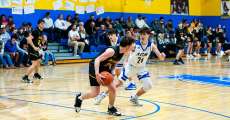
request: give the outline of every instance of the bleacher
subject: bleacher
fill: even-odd
[[[84,52],[78,56],[73,56],[73,54],[72,50],[68,47],[60,43],[49,43],[48,45],[48,49],[52,52],[54,53],[56,60],[56,61],[58,64],[65,63],[72,63],[87,62],[91,59],[97,56],[98,54],[98,52]]]

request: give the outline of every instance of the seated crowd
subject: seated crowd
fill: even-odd
[[[151,36],[151,40],[156,43],[160,50],[167,53],[170,45],[177,45],[177,39],[183,36],[185,43],[184,48],[188,58],[199,57],[201,52],[200,49],[205,48],[204,53],[209,56],[212,54],[223,55],[222,46],[227,40],[226,35],[226,27],[219,25],[216,27],[204,26],[200,20],[195,19],[190,22],[184,19],[176,26],[174,26],[173,21],[169,20],[165,21],[163,17],[158,18],[160,19],[155,19],[150,23],[147,22],[147,18],[141,15],[137,16],[136,20],[134,20],[129,16],[126,20],[122,17],[113,20],[109,17],[103,18],[99,16],[96,20],[92,14],[89,19],[85,22],[80,19],[78,13],[73,16],[69,15],[64,20],[63,14],[60,14],[55,21],[50,17],[50,13],[48,11],[43,19],[46,25],[45,26],[41,49],[43,54],[42,61],[42,65],[48,65],[49,61],[52,61],[52,64],[55,65],[55,58],[53,53],[48,50],[48,43],[55,42],[68,48],[73,51],[73,56],[79,56],[83,52],[99,52],[110,45],[112,40],[119,41],[122,37],[127,36],[131,37],[135,39],[139,39],[139,30],[143,28],[149,28],[152,32]],[[24,35],[25,32],[32,32],[33,30],[31,23],[23,23],[21,27],[15,26],[14,21],[12,16],[1,15],[0,20],[0,64],[5,68],[11,68],[29,66],[31,62],[28,56],[27,46],[28,47],[26,38]],[[112,35],[113,31],[115,31],[115,36]],[[213,53],[212,48],[216,48]]]

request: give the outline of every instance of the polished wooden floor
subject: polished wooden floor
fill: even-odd
[[[26,84],[21,82],[21,76],[25,73],[26,68],[6,70],[0,69],[0,119],[3,120],[116,120],[120,119],[125,120],[133,119],[138,120],[230,120],[230,64],[223,59],[217,59],[214,57],[210,60],[203,59],[199,60],[187,60],[185,65],[177,66],[174,65],[170,62],[154,62],[146,66],[151,73],[152,79],[154,83],[154,88],[142,97],[141,96],[140,102],[145,105],[142,107],[138,107],[132,106],[129,102],[129,96],[136,91],[125,91],[123,87],[119,88],[118,96],[116,100],[116,105],[124,115],[120,117],[114,117],[106,114],[107,109],[108,99],[104,100],[101,105],[97,106],[93,105],[94,99],[83,101],[82,110],[80,113],[75,113],[73,106],[76,92],[83,92],[89,90],[88,72],[88,64],[84,63],[80,64],[69,64],[44,67],[41,68],[41,72],[44,77],[44,80],[33,80],[36,82],[32,84]],[[202,79],[210,79],[219,79],[220,83],[222,78],[225,83],[223,85],[210,82],[203,82]],[[187,80],[179,77],[185,75],[196,76],[191,78],[201,77],[201,81],[197,80]],[[138,87],[141,85],[136,79]]]

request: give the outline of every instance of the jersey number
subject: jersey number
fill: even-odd
[[[138,59],[137,63],[140,64],[144,61],[144,58],[140,57],[138,57]]]

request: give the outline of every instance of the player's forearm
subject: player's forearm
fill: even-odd
[[[100,61],[97,57],[95,60],[94,66],[95,72],[96,75],[100,73],[99,72]]]
[[[157,56],[159,60],[164,60],[164,55],[161,53],[160,52],[157,48],[154,48],[154,51]]]

